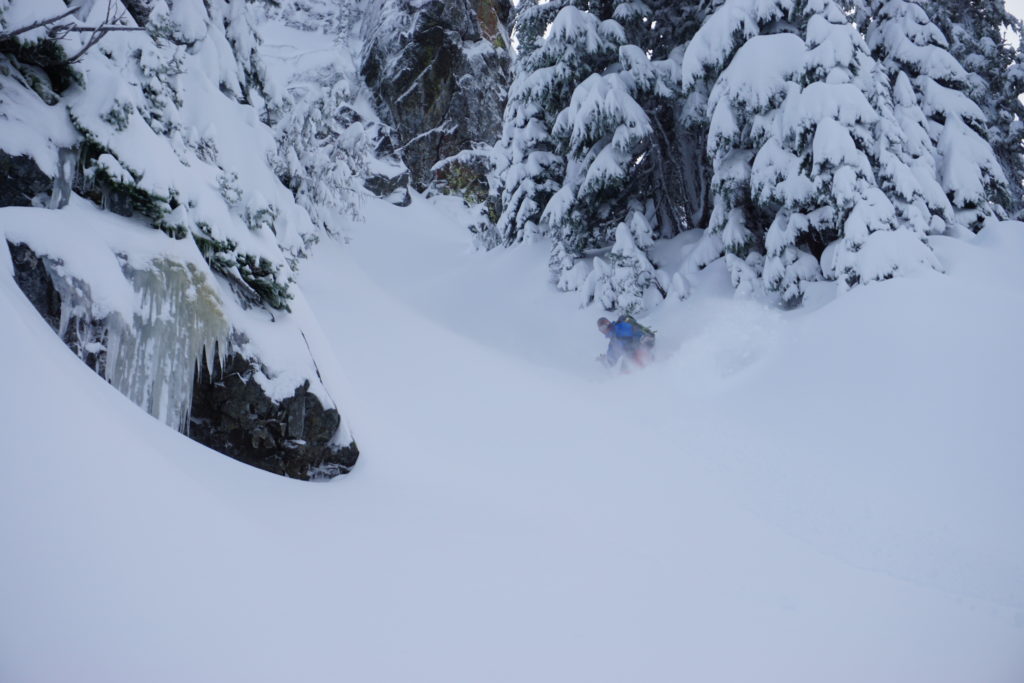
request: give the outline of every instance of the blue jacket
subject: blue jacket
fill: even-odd
[[[612,324],[607,335],[609,339],[609,344],[605,355],[609,365],[613,365],[625,354],[633,351],[637,342],[642,338],[644,333],[628,322],[622,321]]]

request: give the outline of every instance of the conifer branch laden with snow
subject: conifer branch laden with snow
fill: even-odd
[[[670,0],[595,3],[572,0],[523,1],[516,27],[521,46],[498,157],[501,215],[486,246],[544,237],[552,242],[550,265],[559,286],[607,308],[637,309],[636,286],[673,281],[650,261],[651,245],[685,227],[705,229],[700,243],[686,249],[683,271],[690,274],[722,258],[739,293],[772,295],[784,306],[799,304],[809,282],[837,281],[840,289],[922,270],[943,270],[930,245],[931,235],[963,233],[1024,210],[1024,106],[1017,101],[1024,85],[1021,49],[1008,47],[1002,32],[1022,28],[998,0],[981,0],[968,6],[949,0],[857,0],[848,7],[828,0],[709,0],[681,5]]]
[[[1014,195],[1013,205],[1020,200],[1020,188],[1011,189],[989,141],[988,117],[971,97],[969,85],[972,76],[949,51],[949,41],[930,17],[924,6],[910,0],[887,0],[867,4],[863,13],[871,19],[865,29],[867,40],[876,58],[900,91],[897,96],[903,103],[912,106],[906,87],[908,83],[921,113],[914,115],[928,136],[920,142],[929,148],[926,153],[934,159],[935,177],[954,210],[953,221],[976,232],[989,217],[1004,217],[1008,213],[1003,205]]]
[[[1019,43],[1024,31],[1021,20],[1008,12],[1003,0],[974,0],[970,2],[955,2],[948,0],[934,0],[926,6],[932,20],[948,40],[950,53],[967,71],[967,92],[984,113],[986,118],[985,138],[992,148],[1006,178],[1008,190],[1003,197],[1004,207],[1012,217],[1019,217],[1024,209],[1024,198],[1019,190],[1024,184],[1024,105],[1020,99],[1024,91],[1024,47]]]
[[[580,290],[585,302],[598,299],[605,308],[644,309],[636,289],[664,295],[669,278],[652,276],[658,270],[647,255],[655,237],[671,237],[685,225],[687,212],[680,200],[684,174],[678,161],[671,104],[676,92],[676,64],[668,59],[655,59],[658,18],[668,9],[655,2],[656,9],[639,2],[593,3],[561,0],[545,3],[523,2],[513,29],[522,46],[505,115],[505,132],[499,148],[502,213],[486,246],[546,237],[552,241],[550,266],[561,290]],[[604,253],[607,259],[635,264],[625,268],[591,260],[594,253]],[[636,238],[630,245],[624,241],[627,231]]]

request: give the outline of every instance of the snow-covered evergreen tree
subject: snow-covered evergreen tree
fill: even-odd
[[[799,212],[787,217],[797,221],[795,231],[773,232],[779,224],[774,222],[766,237],[769,252],[765,275],[768,288],[782,290],[784,302],[799,296],[799,282],[805,266],[797,265],[795,273],[788,273],[788,262],[800,263],[786,251],[802,243],[819,259],[828,245],[839,238],[834,262],[821,264],[840,278],[845,286],[886,278],[925,267],[940,268],[924,238],[929,225],[925,218],[923,196],[916,179],[901,157],[906,146],[897,124],[890,99],[864,41],[837,5],[830,0],[812,0],[803,9],[808,19],[806,37],[807,48],[801,77],[804,87],[799,99],[786,102],[786,119],[792,110],[798,118],[787,121],[786,138],[795,149],[801,169],[810,169],[806,179],[821,189],[810,205],[798,200]],[[802,229],[811,231],[800,239]]]
[[[665,170],[670,153],[658,145],[666,136],[655,136],[655,124],[648,112],[657,113],[674,94],[668,84],[675,82],[674,63],[666,61],[651,62],[646,48],[652,36],[650,10],[639,2],[606,3],[610,18],[594,26],[605,27],[619,44],[617,59],[578,85],[567,108],[559,114],[553,133],[568,157],[562,186],[550,200],[544,214],[555,243],[551,265],[563,289],[577,289],[580,271],[575,267],[587,249],[611,248],[608,258],[615,275],[606,278],[599,267],[591,276],[600,280],[600,284],[584,284],[585,297],[592,289],[606,308],[621,308],[635,312],[644,308],[644,292],[655,291],[664,296],[665,289],[646,253],[656,236],[671,236],[681,225],[678,213],[666,207],[674,197],[669,188],[673,176]]]
[[[690,86],[685,97],[676,97],[669,103],[647,111],[656,129],[658,148],[665,151],[667,163],[663,165],[664,172],[672,176],[665,193],[681,215],[677,222],[689,228],[707,228],[711,210],[710,187],[712,167],[707,155],[708,120],[705,116],[707,98],[712,84],[702,79],[698,84]],[[653,36],[649,42],[652,59],[680,63],[690,42],[711,12],[720,4],[722,0],[647,0],[651,11]]]
[[[684,88],[691,89],[717,72],[708,100],[709,150],[716,171],[712,182],[714,209],[704,243],[691,255],[692,265],[704,265],[725,249],[734,283],[741,291],[753,291],[760,273],[767,290],[777,292],[789,306],[803,299],[804,282],[826,276],[841,276],[846,285],[890,277],[898,271],[938,265],[923,241],[927,226],[923,193],[904,158],[906,146],[891,99],[859,34],[839,7],[829,0],[765,4],[737,0],[726,3],[707,21],[687,51],[683,65]],[[819,262],[833,242],[838,248],[830,251],[827,263]],[[900,208],[899,212],[879,184],[885,186]]]
[[[791,90],[802,59],[804,44],[799,36],[790,31],[769,32],[790,19],[794,8],[785,0],[760,4],[747,0],[726,0],[704,23],[689,44],[682,59],[681,78],[683,93],[690,101],[685,115],[696,121],[705,120],[708,130],[707,148],[713,174],[710,184],[712,205],[708,227],[698,247],[690,255],[689,267],[703,267],[726,252],[732,255],[729,265],[737,286],[759,276],[764,260],[764,231],[783,201],[774,187],[792,173],[786,163],[794,163],[776,134],[779,108]],[[751,170],[755,157],[765,145],[767,149],[761,157],[762,186],[772,191],[756,200],[751,189]]]
[[[288,83],[271,118],[279,148],[273,166],[278,176],[292,191],[298,203],[307,210],[317,227],[328,233],[336,233],[345,222],[357,216],[360,199],[358,189],[359,177],[367,174],[371,159],[370,140],[380,123],[367,117],[366,108],[360,101],[364,91],[351,59],[337,58],[314,62],[315,68],[299,71]],[[293,30],[320,31],[332,37],[337,54],[344,55],[357,20],[354,4],[329,0],[307,0],[300,9],[289,2],[270,10],[272,18]]]
[[[636,178],[632,167],[644,151],[645,144],[652,134],[652,128],[646,113],[633,97],[636,86],[635,76],[629,70],[605,74],[593,74],[576,88],[569,105],[559,115],[553,132],[560,149],[564,149],[568,160],[562,186],[551,199],[545,211],[545,218],[552,231],[553,238],[564,246],[565,252],[578,258],[586,248],[599,248],[609,241],[610,233],[624,216],[625,204],[638,195],[632,185]],[[646,64],[646,56],[634,53],[641,64]],[[572,267],[572,263],[563,263],[562,270]],[[622,48],[625,54],[631,53],[630,46]]]
[[[877,134],[877,172],[880,185],[896,206],[899,220],[910,225],[912,230],[932,234],[945,233],[955,221],[953,208],[939,181],[936,165],[937,152],[927,132],[927,120],[917,101],[913,88],[905,73],[899,73],[891,88],[882,66],[876,62],[873,84],[872,100],[881,117]]]
[[[496,151],[502,212],[498,218],[494,230],[482,237],[486,246],[505,245],[537,236],[540,232],[540,216],[549,198],[558,188],[558,180],[564,171],[564,155],[557,154],[551,132],[555,116],[566,105],[578,72],[589,73],[586,50],[577,52],[575,44],[561,45],[544,37],[554,18],[566,4],[563,0],[547,2],[525,0],[519,5],[511,31],[518,47],[517,57],[513,65],[513,78],[504,115],[503,134]]]
[[[1020,98],[1024,90],[1024,47],[1019,43],[1024,31],[1020,20],[1008,12],[1003,0],[934,0],[925,7],[949,42],[949,51],[967,71],[968,93],[985,114],[987,121],[987,139],[996,154],[1008,182],[1005,206],[1012,215],[1019,216],[1024,209],[1024,108]]]
[[[588,274],[581,287],[584,301],[595,300],[608,310],[618,309],[630,313],[635,313],[645,310],[651,302],[666,295],[670,284],[664,272],[656,270],[645,251],[653,245],[651,224],[639,206],[634,206],[629,215],[628,223],[623,222],[616,227],[613,245],[605,257],[596,257],[590,269],[585,270]]]
[[[659,148],[648,110],[663,117],[672,98],[673,64],[667,61],[652,62],[649,55],[654,37],[651,9],[639,2],[574,2],[526,3],[517,15],[516,34],[521,46],[506,116],[504,141],[505,164],[502,176],[502,212],[493,242],[507,244],[531,235],[546,234],[553,240],[550,264],[562,290],[584,289],[586,298],[597,297],[607,308],[619,307],[617,291],[629,299],[633,311],[642,297],[626,296],[642,280],[644,290],[657,281],[645,274],[655,271],[645,254],[655,235],[672,235],[682,222],[681,209],[665,189],[670,184],[680,185],[680,174],[665,170],[672,158],[664,143]],[[600,264],[593,273],[603,284],[587,283],[593,267],[582,258],[591,250],[608,250],[609,260],[640,260],[626,269],[639,279],[627,285],[620,274],[613,278],[600,277]]]
[[[722,0],[645,0],[645,5],[648,9],[651,22],[649,42],[653,59],[667,59],[679,48],[686,46],[700,28],[710,12],[719,4]]]
[[[956,221],[976,231],[987,217],[1006,214],[1001,204],[1007,197],[1006,177],[987,138],[989,131],[986,115],[970,97],[969,74],[949,51],[949,42],[921,4],[908,0],[879,0],[868,4],[861,14],[868,19],[865,28],[868,44],[897,89],[904,88],[899,83],[901,73],[905,74],[915,93],[933,149],[938,180],[954,209]]]

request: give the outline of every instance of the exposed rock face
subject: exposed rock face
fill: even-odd
[[[373,142],[374,158],[367,168],[363,181],[364,187],[376,196],[399,206],[408,206],[411,202],[411,196],[409,191],[410,175],[407,167],[395,150],[394,143],[386,126],[380,125],[375,128]]]
[[[54,268],[63,264],[59,261],[38,255],[25,244],[7,242],[14,267],[16,283],[43,318],[73,352],[92,369],[101,375],[105,374],[105,329],[101,321],[94,321],[86,310],[68,306],[66,319],[61,295],[51,275]],[[88,292],[88,285],[75,278],[72,285],[79,291]]]
[[[408,172],[403,169],[397,169],[393,170],[389,168],[386,172],[369,172],[364,180],[364,187],[375,196],[389,201],[399,206],[408,206],[411,202],[411,196],[408,190],[409,178]]]
[[[323,479],[346,473],[356,462],[358,450],[354,442],[345,445],[336,443],[341,421],[338,409],[324,407],[319,398],[310,391],[308,382],[297,388],[292,396],[279,401],[272,400],[255,379],[255,372],[262,369],[258,361],[231,351],[222,365],[219,359],[214,361],[212,375],[204,361],[199,363],[194,375],[190,419],[184,426],[191,438],[211,448],[243,462],[278,474],[301,479]],[[25,244],[7,242],[14,266],[16,282],[34,306],[66,344],[92,369],[109,381],[114,377],[108,352],[109,342],[120,335],[124,346],[123,322],[115,317],[98,318],[90,312],[88,284],[73,278],[67,283],[54,281],[60,261],[38,254]],[[74,301],[61,293],[76,291],[82,299]],[[131,323],[137,327],[141,321],[137,319]],[[128,270],[135,278],[140,274]]]
[[[222,366],[219,360],[215,361],[212,374],[206,370],[206,364],[201,363],[196,374],[189,430],[189,436],[198,442],[248,464],[294,478],[307,479],[328,478],[348,472],[358,459],[358,449],[354,443],[343,447],[331,442],[340,425],[340,415],[336,409],[325,409],[319,399],[310,393],[308,382],[296,390],[293,396],[276,403],[267,396],[255,378],[258,368],[255,363],[237,354],[230,354]]]
[[[456,159],[468,151],[491,146],[500,136],[503,107],[509,79],[509,57],[504,26],[511,7],[507,0],[386,0],[368,14],[366,25],[371,27],[362,61],[362,73],[377,98],[381,116],[394,129],[401,157],[409,169],[414,186],[422,191],[434,183],[441,190],[462,193],[463,185],[472,186],[482,183],[479,163],[466,164],[463,171],[447,171],[446,176],[460,175],[460,186],[454,186],[438,175],[438,164],[448,167],[462,164]]]
[[[8,244],[15,272],[15,280],[20,288],[39,313],[55,331],[59,329],[61,313],[61,300],[43,259],[41,258],[25,244]]]
[[[43,172],[32,158],[24,155],[18,156],[12,156],[0,149],[0,206],[32,206],[34,198],[44,193],[49,193],[53,185],[53,181]]]
[[[123,5],[139,26],[145,26],[152,11],[153,0],[122,0]]]

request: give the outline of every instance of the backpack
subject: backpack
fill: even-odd
[[[629,323],[639,334],[634,334],[633,338],[637,343],[649,346],[653,346],[656,334],[653,330],[642,325],[638,322],[630,314],[623,314],[617,319],[616,324],[624,322]]]

